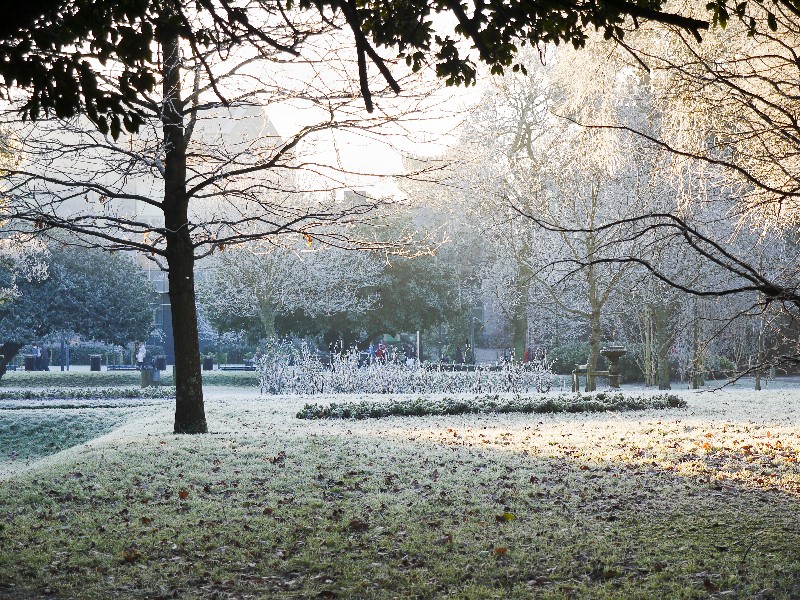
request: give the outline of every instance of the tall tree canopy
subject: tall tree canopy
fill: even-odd
[[[382,54],[395,54],[417,71],[433,56],[438,74],[452,84],[473,82],[476,74],[475,60],[458,41],[465,39],[474,44],[478,57],[497,73],[513,65],[519,45],[568,42],[579,48],[585,43],[587,29],[601,29],[607,38],[623,39],[628,19],[648,19],[675,25],[697,36],[709,23],[665,10],[665,2],[648,0],[585,2],[578,0],[537,0],[533,2],[463,2],[459,0],[372,0],[364,3],[347,0],[190,0],[133,0],[121,1],[67,0],[37,0],[25,3],[6,3],[0,14],[0,71],[5,87],[25,91],[24,115],[34,119],[43,113],[66,117],[80,112],[89,115],[102,132],[135,131],[144,122],[136,100],[139,94],[153,92],[159,79],[155,70],[154,51],[168,36],[176,35],[199,52],[224,42],[237,44],[249,39],[296,56],[304,36],[301,29],[291,36],[274,35],[274,28],[264,28],[259,13],[269,13],[273,25],[298,8],[316,11],[330,21],[342,17],[351,30],[358,59],[361,91],[369,111],[373,108],[367,70],[371,63],[396,92],[400,89]],[[113,59],[123,65],[111,80],[99,74],[93,66]],[[445,13],[455,18],[450,31],[437,29],[432,13]],[[720,0],[714,6],[715,15],[727,16],[726,1]]]

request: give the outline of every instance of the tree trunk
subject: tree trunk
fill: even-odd
[[[585,392],[591,392],[596,391],[596,378],[592,373],[596,371],[600,353],[601,332],[600,315],[600,311],[592,311],[590,321],[590,325],[591,329],[589,341],[589,352]]]
[[[511,346],[517,359],[522,360],[525,353],[527,341],[527,329],[528,325],[527,318],[527,297],[525,300],[521,300],[519,304],[514,307],[514,311],[511,323]]]
[[[765,356],[764,348],[765,326],[765,320],[762,313],[759,324],[759,332],[757,340],[757,356],[755,370],[755,391],[759,391],[762,389],[761,382],[761,372],[764,366]]]
[[[653,355],[652,326],[651,311],[650,307],[646,307],[644,313],[644,329],[643,356],[645,379],[645,386],[648,387],[654,385],[653,370]]]
[[[704,383],[702,374],[704,367],[704,362],[703,355],[699,347],[700,341],[700,317],[696,298],[694,304],[693,340],[692,373],[692,389],[699,389]]]
[[[589,266],[587,273],[588,298],[591,309],[590,314],[590,327],[589,352],[585,391],[592,392],[596,390],[596,376],[592,374],[597,370],[597,365],[600,354],[601,330],[601,313],[603,305],[600,301],[597,286],[597,274],[593,266]],[[587,237],[587,254],[590,258],[594,257],[595,240],[593,234]]]
[[[274,308],[268,297],[261,293],[257,293],[257,298],[259,305],[259,317],[263,327],[263,331],[266,339],[275,338],[276,334],[275,323],[276,317]]]
[[[176,406],[174,428],[174,433],[207,433],[207,427],[204,406],[194,283],[194,250],[188,226],[188,199],[186,193],[186,145],[181,107],[180,70],[180,52],[178,35],[167,33],[162,44],[164,71],[163,91],[164,95],[162,118],[166,151],[165,160],[165,188],[163,206],[165,222],[166,253],[175,350]]]
[[[532,273],[530,267],[526,262],[522,262],[518,276],[519,288],[519,301],[514,307],[511,322],[511,345],[518,360],[522,360],[526,351],[528,339],[528,307],[530,290],[530,286],[532,279]]]
[[[656,348],[657,376],[657,382],[660,390],[667,390],[671,389],[670,378],[669,357],[671,342],[671,337],[669,333],[669,311],[668,307],[662,304],[654,307],[653,315],[655,350]]]
[[[7,366],[16,355],[22,347],[22,343],[11,341],[7,341],[0,346],[0,379],[7,373]]]

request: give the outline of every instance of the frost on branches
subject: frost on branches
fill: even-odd
[[[22,236],[13,236],[0,239],[0,290],[0,304],[4,304],[17,298],[20,294],[16,283],[20,278],[29,281],[41,281],[47,278],[48,270],[47,258],[49,253],[45,244]]]
[[[333,354],[324,362],[304,341],[299,347],[287,341],[273,339],[267,345],[260,360],[256,363],[261,394],[341,394],[462,393],[520,393],[533,392],[546,393],[551,389],[553,378],[552,363],[544,357],[528,363],[503,363],[476,367],[474,371],[448,371],[443,366],[414,363],[413,367],[394,360],[370,363],[356,350]]]

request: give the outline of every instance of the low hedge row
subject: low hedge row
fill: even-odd
[[[128,387],[84,388],[68,387],[66,388],[59,388],[16,390],[0,391],[0,400],[39,400],[62,399],[150,399],[175,398],[175,389],[171,387],[154,387],[142,388]]]
[[[439,398],[391,399],[387,402],[364,401],[355,403],[333,403],[329,405],[307,404],[296,416],[300,419],[362,419],[392,416],[411,416],[510,413],[564,413],[620,411],[675,408],[686,408],[686,401],[672,394],[646,395],[641,396],[602,392],[593,395],[564,394],[554,397],[517,395],[510,398],[501,398],[497,395],[478,396],[473,398],[459,398],[445,397]]]
[[[67,387],[130,386],[139,385],[141,374],[137,371],[102,371],[98,372],[84,371],[52,371],[46,372],[30,371],[10,371],[0,381],[0,386],[15,387]],[[203,384],[207,386],[258,387],[258,377],[256,372],[234,372],[211,371],[203,373]],[[167,371],[161,373],[161,385],[174,385],[171,366]]]

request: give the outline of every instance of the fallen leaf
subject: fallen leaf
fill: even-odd
[[[447,534],[442,537],[438,539],[436,543],[441,545],[445,544],[448,544],[453,542],[453,538],[452,534]]]
[[[703,580],[703,586],[706,591],[710,593],[716,593],[720,591],[720,588],[716,585],[707,577]]]
[[[426,521],[426,524],[431,527],[439,527],[443,524],[441,520],[428,520],[430,521]]]
[[[508,550],[506,547],[495,547],[494,549],[494,553],[499,556],[502,556],[507,554]]]
[[[277,464],[282,462],[284,461],[286,457],[286,453],[283,451],[281,451],[274,457],[267,458],[268,461],[273,464]]]
[[[143,558],[143,554],[139,550],[133,546],[130,546],[123,551],[122,556],[123,560],[128,563],[134,563]]]
[[[495,517],[497,522],[506,522],[518,519],[515,515],[509,512],[505,512]]]
[[[369,528],[369,524],[356,518],[351,520],[348,526],[350,530],[358,532],[366,532]]]
[[[189,492],[185,489],[181,489],[178,494],[178,495],[180,499],[184,499],[188,498],[189,494]]]

